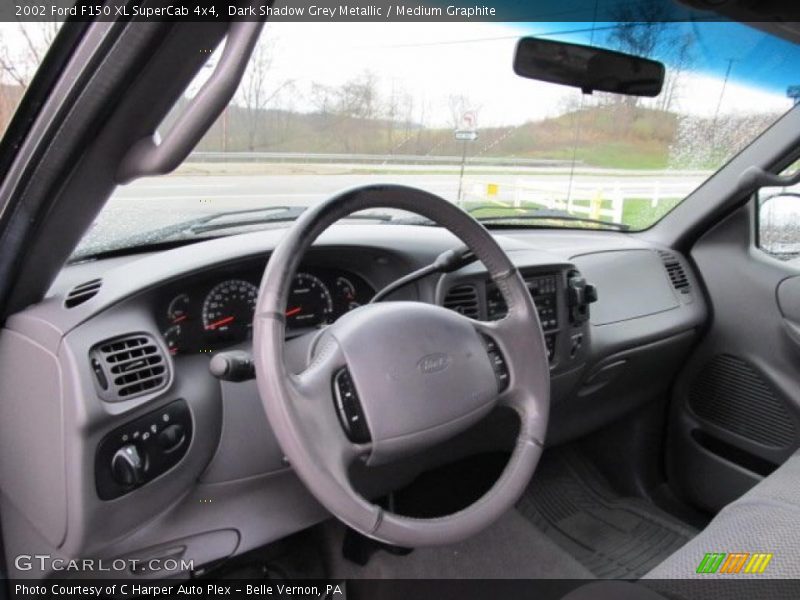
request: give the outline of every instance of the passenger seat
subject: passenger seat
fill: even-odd
[[[701,533],[674,553],[644,577],[644,579],[728,578],[740,579],[744,576],[775,579],[800,579],[800,489],[800,453],[796,453],[783,465],[748,492],[722,510]],[[738,573],[698,573],[698,568],[706,553],[764,553],[772,555],[763,572],[756,574],[744,573],[747,561],[742,561],[745,565]]]

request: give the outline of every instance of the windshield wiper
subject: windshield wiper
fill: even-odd
[[[500,215],[493,215],[485,217],[475,217],[479,222],[486,224],[501,224],[516,221],[558,221],[582,223],[602,226],[606,228],[622,231],[630,231],[630,225],[616,222],[577,216],[563,211],[544,209],[528,209],[507,207],[501,207],[490,205],[482,205],[471,208],[468,212],[474,216],[474,213],[481,211],[490,211],[505,210],[514,211],[514,214]]]
[[[290,222],[295,220],[308,208],[304,206],[277,206],[260,209],[252,209],[223,212],[210,215],[191,224],[186,229],[189,233],[198,234],[212,231],[270,223]],[[343,220],[359,220],[389,222],[394,218],[390,215],[379,213],[350,214]],[[260,217],[247,216],[266,211],[268,213]]]
[[[296,207],[284,206],[272,206],[264,208],[247,209],[217,212],[203,217],[199,217],[183,223],[183,231],[192,234],[199,234],[211,231],[268,223],[290,222],[296,220],[307,208],[303,206]]]

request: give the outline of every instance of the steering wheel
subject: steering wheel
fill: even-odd
[[[454,543],[477,533],[513,506],[528,484],[542,452],[549,411],[549,371],[546,347],[537,311],[521,275],[488,231],[460,208],[426,191],[398,185],[373,185],[347,191],[307,210],[294,222],[272,254],[262,279],[254,319],[254,356],[258,390],[274,433],[297,475],[323,506],[347,525],[365,535],[390,544],[414,547]],[[403,209],[427,217],[455,234],[484,264],[508,306],[507,316],[495,322],[479,322],[445,308],[420,302],[387,302],[362,306],[342,316],[324,331],[309,365],[299,374],[290,372],[284,362],[285,314],[291,281],[307,248],[333,223],[357,211],[373,208]],[[399,515],[372,504],[355,491],[348,478],[348,469],[357,459],[376,466],[424,450],[467,429],[499,404],[514,408],[521,422],[515,448],[501,476],[484,496],[463,510],[443,517],[420,519]]]

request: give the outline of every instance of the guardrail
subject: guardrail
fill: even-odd
[[[192,153],[186,161],[193,162],[258,162],[367,164],[438,165],[457,166],[461,164],[462,156],[415,155],[397,154],[382,155],[372,154],[265,152],[214,152],[198,151]],[[505,157],[480,157],[466,157],[466,164],[472,166],[546,167],[569,167],[572,163],[566,160],[560,160]]]

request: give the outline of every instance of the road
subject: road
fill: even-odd
[[[457,173],[429,174],[416,172],[320,174],[299,169],[296,174],[252,175],[191,175],[181,174],[139,180],[118,188],[101,214],[84,242],[86,246],[101,248],[115,240],[173,224],[191,218],[221,211],[249,209],[270,206],[308,206],[319,202],[342,190],[372,183],[393,183],[420,187],[455,202],[458,194],[459,180]],[[499,173],[465,174],[461,197],[471,201],[505,205],[519,200],[536,202],[555,197],[565,198],[570,187],[569,172],[562,169],[546,173]],[[695,173],[681,174],[635,174],[604,173],[597,170],[579,174],[572,182],[572,197],[582,199],[597,197],[651,198],[654,194],[664,197],[683,197],[697,187],[706,177]],[[489,184],[495,184],[494,194],[487,194]]]

